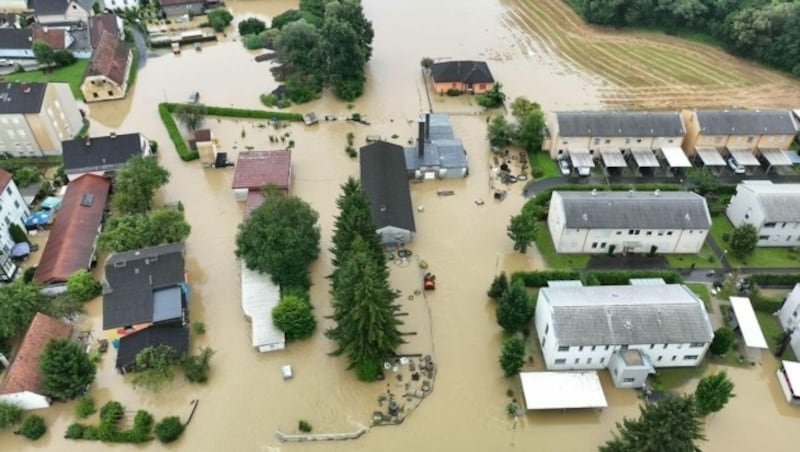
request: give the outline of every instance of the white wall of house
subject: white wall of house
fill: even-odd
[[[20,11],[27,10],[27,0],[0,0],[0,11]]]
[[[9,59],[30,58],[34,57],[32,49],[18,49],[0,48],[0,57]]]
[[[725,213],[733,225],[737,227],[745,223],[750,223],[756,227],[759,239],[757,245],[764,247],[787,247],[800,246],[800,222],[794,221],[772,221],[768,218],[760,207],[757,195],[753,191],[746,189],[737,189],[737,193],[732,197]]]
[[[242,202],[246,201],[249,190],[250,189],[244,188],[239,188],[233,190],[236,201],[241,202]]]
[[[50,406],[50,399],[46,396],[29,391],[22,391],[20,392],[0,395],[0,401],[8,403],[16,404],[24,410],[29,410],[46,408]]]
[[[8,228],[10,224],[15,223],[25,230],[24,220],[30,215],[30,211],[26,205],[14,181],[12,179],[0,195],[0,218],[3,218],[0,222],[0,248],[2,248],[2,254],[7,254],[13,246],[14,242],[9,233]]]
[[[8,153],[14,156],[37,156],[42,155],[42,151],[36,139],[33,131],[29,125],[24,114],[5,114],[0,116],[0,154]]]
[[[800,331],[800,283],[798,283],[790,293],[778,312],[778,317],[783,328],[786,329],[797,327]]]
[[[543,354],[547,370],[581,370],[602,369],[608,366],[613,353],[617,350],[638,349],[649,357],[654,367],[695,367],[702,361],[710,343],[630,344],[588,344],[581,346],[560,346],[554,332],[552,312],[548,303],[542,301],[541,295],[536,307],[535,324],[538,338]]]

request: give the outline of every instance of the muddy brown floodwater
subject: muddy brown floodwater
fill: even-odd
[[[169,415],[189,416],[191,399],[200,399],[198,411],[183,437],[173,445],[150,444],[147,448],[195,451],[359,450],[364,451],[453,450],[466,451],[509,450],[587,451],[608,438],[616,420],[638,413],[635,392],[614,390],[605,373],[601,373],[610,407],[602,412],[535,413],[523,416],[517,426],[505,413],[508,388],[521,397],[518,380],[503,378],[497,361],[501,334],[485,292],[495,272],[543,267],[535,249],[524,255],[514,252],[504,233],[508,218],[522,206],[521,186],[509,186],[510,194],[503,203],[491,199],[488,147],[485,138],[485,115],[459,114],[452,117],[456,135],[463,139],[469,155],[471,176],[464,180],[411,184],[413,205],[425,208],[416,214],[417,235],[410,247],[437,274],[438,289],[409,309],[404,330],[422,333],[406,348],[431,351],[439,367],[434,393],[400,426],[374,428],[355,442],[280,445],[273,437],[276,429],[295,433],[298,419],[310,420],[316,432],[352,431],[367,423],[385,383],[361,384],[345,367],[344,359],[326,356],[333,349],[322,333],[330,324],[323,316],[330,314],[326,276],[332,268],[326,252],[312,265],[312,299],[320,324],[315,336],[278,352],[259,354],[250,347],[247,324],[240,306],[239,266],[234,257],[234,237],[243,212],[230,190],[232,170],[203,170],[198,162],[181,162],[157,116],[157,104],[164,100],[183,101],[190,91],[199,90],[203,103],[259,108],[258,95],[275,87],[266,64],[252,62],[253,55],[230,37],[199,52],[187,49],[182,55],[153,55],[139,72],[133,96],[125,101],[91,105],[92,133],[140,131],[160,143],[160,161],[172,174],[161,195],[165,203],[183,202],[192,230],[186,248],[191,291],[191,319],[206,322],[207,334],[193,337],[193,347],[209,346],[216,350],[209,384],[199,386],[177,381],[157,395],[138,391],[113,371],[114,351],[103,359],[91,395],[100,403],[115,398],[131,410],[148,409],[158,418]],[[410,0],[399,2],[364,0],[365,9],[376,30],[373,60],[369,63],[367,92],[352,107],[374,123],[370,127],[338,121],[309,127],[293,124],[284,129],[295,142],[292,192],[310,203],[320,214],[323,250],[328,249],[338,187],[349,175],[358,176],[358,163],[344,154],[346,132],[354,132],[358,144],[368,135],[396,136],[400,144],[414,136],[414,117],[429,106],[418,64],[422,57],[487,58],[510,97],[525,95],[540,102],[546,109],[599,107],[591,77],[563,69],[556,58],[527,45],[498,19],[505,7],[492,0]],[[789,450],[798,414],[781,400],[774,375],[775,363],[766,356],[764,368],[729,371],[737,386],[737,398],[709,421],[707,450]],[[0,436],[2,450],[104,450],[110,446],[93,442],[72,443],[61,436],[73,419],[73,402],[41,410],[50,429],[44,438],[33,444],[4,431]],[[267,135],[278,133],[250,122],[206,119],[232,158],[245,148],[271,149]],[[239,19],[251,14],[268,18],[297,4],[290,1],[228,1]],[[345,115],[347,105],[327,95],[299,110]],[[101,300],[93,300],[78,328],[101,332]],[[432,100],[435,111],[475,111],[468,100]],[[414,289],[414,278],[392,265],[392,279],[405,294]],[[284,363],[294,366],[295,379],[282,382],[279,370]],[[454,196],[437,197],[440,187],[456,191]],[[145,449],[120,444],[118,450]]]

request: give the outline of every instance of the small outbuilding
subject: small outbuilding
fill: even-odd
[[[621,388],[640,388],[644,387],[648,376],[656,373],[653,365],[648,356],[637,349],[629,349],[625,350],[618,350],[613,353],[609,362],[608,370],[616,387]]]
[[[288,193],[290,187],[291,171],[291,150],[279,150],[275,151],[262,151],[240,152],[234,174],[232,186],[237,201],[246,201],[249,193],[254,192],[260,193],[262,188],[266,185],[275,185],[282,193]]]
[[[776,371],[776,375],[783,393],[788,403],[795,405],[800,405],[800,362],[788,361],[782,361],[781,367]]]
[[[520,376],[527,410],[540,410],[593,408],[598,409],[606,408],[608,404],[597,372],[592,371],[584,372],[521,372]]]
[[[747,354],[752,356],[758,353],[754,350],[768,349],[768,345],[760,326],[749,298],[741,297],[730,297],[733,315],[729,314],[729,323],[734,329],[738,328],[740,331],[744,340]]]
[[[393,244],[408,243],[412,239],[415,232],[414,214],[405,169],[405,160],[402,147],[394,144],[382,141],[378,141],[360,148],[360,165],[361,185],[369,201],[372,215],[383,244]]]

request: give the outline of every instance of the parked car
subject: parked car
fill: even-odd
[[[195,91],[192,91],[188,97],[189,104],[190,103],[197,103],[199,100],[199,92]]]
[[[745,167],[739,164],[737,160],[732,156],[731,156],[727,159],[727,163],[730,169],[736,174],[744,174],[745,172]]]
[[[13,66],[14,63],[10,60],[8,59],[0,59],[0,67],[8,67]]]
[[[570,162],[566,159],[559,159],[558,162],[559,167],[561,174],[565,176],[569,176],[572,172],[572,170]]]
[[[589,167],[577,167],[577,171],[579,175],[580,176],[585,177],[590,175],[591,173],[591,168]]]

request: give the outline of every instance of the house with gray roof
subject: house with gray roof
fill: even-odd
[[[406,168],[409,178],[420,179],[439,179],[462,178],[468,176],[468,163],[466,153],[462,141],[454,136],[453,129],[448,115],[441,113],[426,113],[418,119],[418,136],[416,146],[404,147]]]
[[[670,192],[600,191],[554,191],[550,202],[547,221],[556,252],[565,253],[611,254],[618,253],[698,253],[702,247],[711,225],[711,217],[705,198],[695,193],[687,192]]]
[[[36,22],[42,25],[63,26],[80,23],[86,23],[92,12],[92,4],[95,0],[29,0],[29,8],[33,10],[36,18]]]
[[[712,326],[702,301],[686,286],[678,284],[666,284],[662,281],[647,284],[575,287],[544,287],[539,290],[535,315],[536,333],[543,352],[546,367],[550,370],[586,370],[608,368],[615,353],[624,354],[614,368],[625,372],[625,366],[635,366],[637,370],[651,365],[653,370],[663,367],[693,367],[701,363],[714,335]],[[624,356],[627,350],[638,350],[640,358]]]
[[[0,28],[0,58],[10,59],[29,58],[34,58],[32,47],[33,37],[33,28]]]
[[[434,87],[435,92],[442,94],[453,89],[463,92],[467,92],[477,94],[483,93],[492,89],[495,81],[489,68],[486,62],[482,61],[460,60],[455,61],[445,61],[433,63],[430,68],[430,74]]]
[[[552,158],[571,157],[575,166],[588,165],[592,160],[601,158],[601,154],[608,153],[622,154],[633,151],[651,151],[655,154],[659,150],[670,147],[680,147],[685,133],[685,126],[679,112],[663,111],[573,111],[551,113],[546,120],[545,140],[542,147],[549,152]]]
[[[360,161],[360,173],[361,185],[369,201],[372,217],[383,244],[397,244],[410,242],[415,232],[414,215],[405,165],[405,158],[402,146],[382,141],[377,141],[361,148],[359,153]]]
[[[726,214],[733,225],[737,227],[745,223],[749,223],[755,226],[758,231],[758,246],[771,247],[795,247],[800,246],[800,184],[796,183],[775,184],[767,180],[753,180],[740,183],[726,210]]]

